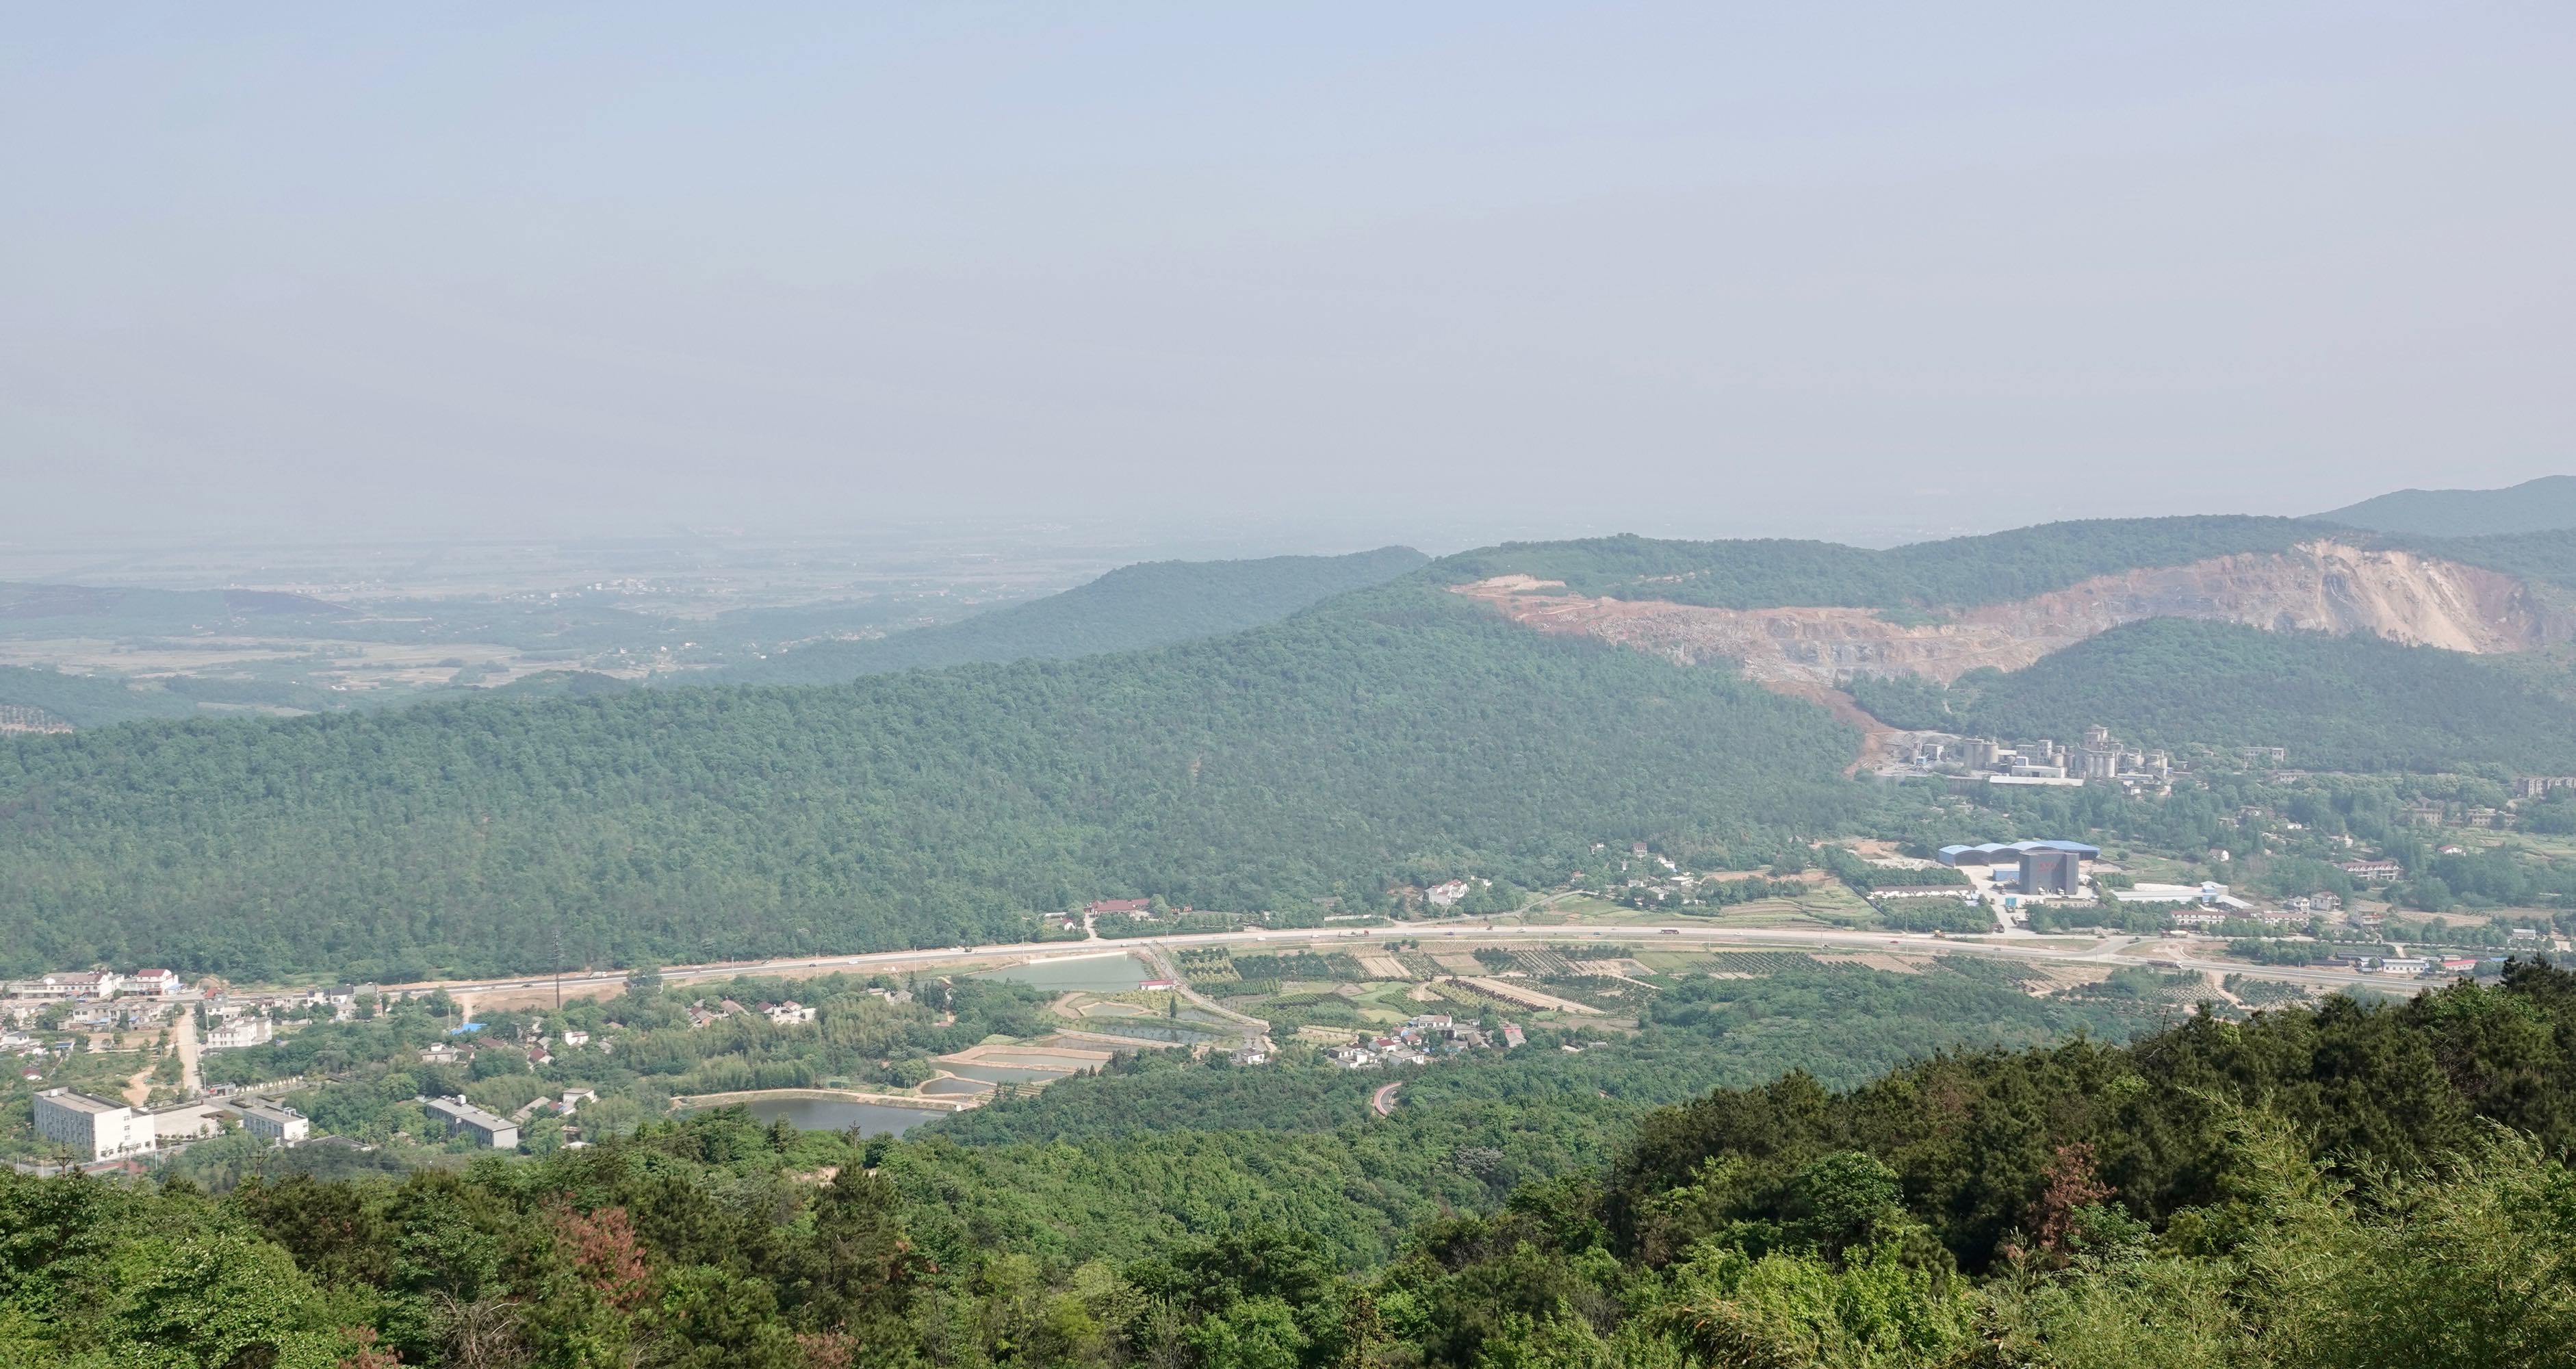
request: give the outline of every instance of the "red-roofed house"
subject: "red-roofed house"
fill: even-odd
[[[1118,899],[1098,901],[1086,905],[1085,911],[1091,914],[1142,913],[1149,909],[1150,899]]]

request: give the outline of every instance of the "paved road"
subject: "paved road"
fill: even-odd
[[[195,1025],[193,1005],[182,1005],[172,1026],[173,1041],[182,1069],[181,1088],[185,1097],[196,1097],[203,1093],[203,1083],[200,1070],[201,1046]]]
[[[1394,1109],[1394,1095],[1403,1085],[1403,1080],[1383,1085],[1372,1094],[1371,1107],[1379,1116],[1391,1116]]]
[[[2413,987],[2414,981],[2310,967],[2253,966],[2197,954],[2206,942],[2122,935],[2079,947],[2040,937],[1963,941],[1930,936],[1815,928],[1748,928],[1677,925],[1517,927],[1429,924],[1394,924],[1362,930],[1259,930],[1084,942],[1042,942],[669,967],[660,971],[664,982],[676,984],[746,975],[840,972],[883,973],[1089,957],[1138,951],[1152,954],[1183,947],[1263,945],[1343,946],[1395,940],[1443,941],[1635,942],[1658,948],[1823,950],[1832,951],[1960,954],[2073,966],[2151,964],[2166,968],[2241,974],[2250,979],[2334,988],[2375,982],[2394,987]],[[397,989],[445,988],[452,994],[484,995],[550,989],[558,980],[553,974],[516,978],[388,986]],[[623,981],[623,971],[562,975],[567,993]]]

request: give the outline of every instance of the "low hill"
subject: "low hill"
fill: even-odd
[[[2576,476],[2554,474],[2502,489],[2405,489],[2314,516],[2320,520],[2377,531],[2444,537],[2460,537],[2576,529]]]
[[[959,622],[909,630],[877,639],[813,644],[709,675],[680,677],[675,683],[832,684],[872,674],[982,662],[1064,658],[1151,647],[1234,632],[1274,622],[1337,594],[1385,583],[1422,565],[1430,559],[1409,547],[1390,547],[1342,556],[1286,556],[1234,561],[1145,563],[1123,567],[1070,591],[981,614]]]
[[[147,719],[185,717],[197,711],[197,701],[152,685],[136,687],[119,678],[65,673],[49,668],[0,666],[0,704],[34,709],[80,728]]]
[[[8,969],[139,960],[244,977],[303,971],[371,977],[539,969],[557,962],[612,964],[948,944],[1023,935],[1031,912],[1117,894],[1157,894],[1200,907],[1311,912],[1316,897],[1372,902],[1391,881],[1473,872],[1535,885],[1558,877],[1602,838],[1825,829],[1861,800],[1837,775],[1858,739],[1819,708],[1763,693],[1725,672],[1682,670],[1640,654],[1522,632],[1428,586],[1398,583],[1245,634],[1142,652],[880,675],[833,687],[654,690],[529,702],[481,699],[283,720],[161,723],[0,742],[0,958]]]
[[[2158,619],[2115,628],[2011,672],[1976,670],[1945,687],[1916,677],[1860,677],[1849,684],[1860,706],[1891,726],[2010,738],[2073,737],[2096,723],[2133,742],[2162,748],[2188,744],[2285,746],[2301,768],[2361,771],[2440,771],[2478,763],[2557,773],[2576,771],[2576,708],[2475,656],[2357,636],[2270,632],[2235,624]]]
[[[250,630],[277,630],[291,625],[332,623],[352,615],[346,606],[298,594],[251,590],[175,590],[112,588],[44,583],[0,582],[0,627],[13,636],[108,636],[139,633],[179,633],[235,627]]]

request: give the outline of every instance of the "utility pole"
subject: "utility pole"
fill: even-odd
[[[554,1005],[559,1017],[562,1009],[562,979],[564,968],[564,957],[559,919],[553,926],[554,943],[557,954],[558,967],[555,977]]]

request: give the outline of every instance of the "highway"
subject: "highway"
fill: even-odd
[[[1537,926],[1492,927],[1436,923],[1386,924],[1365,929],[1254,930],[1174,936],[1021,943],[664,967],[660,972],[666,985],[767,974],[797,977],[839,972],[866,974],[958,969],[1128,953],[1157,958],[1171,950],[1202,947],[1310,946],[1355,949],[1370,942],[1457,940],[1478,943],[1519,941],[1641,943],[1655,949],[1776,950],[1972,955],[2065,966],[2151,965],[2171,969],[2236,973],[2251,979],[2332,988],[2378,983],[2395,989],[2416,986],[2420,982],[2310,966],[2256,966],[2192,954],[2207,943],[2196,940],[2122,935],[2101,939],[2015,937],[1969,942],[1932,936],[1800,927],[1749,928],[1699,925]],[[385,986],[391,991],[425,991],[439,987],[462,999],[550,992],[559,980],[554,974],[471,981],[437,981]],[[624,981],[623,970],[561,975],[560,982],[569,996]]]

